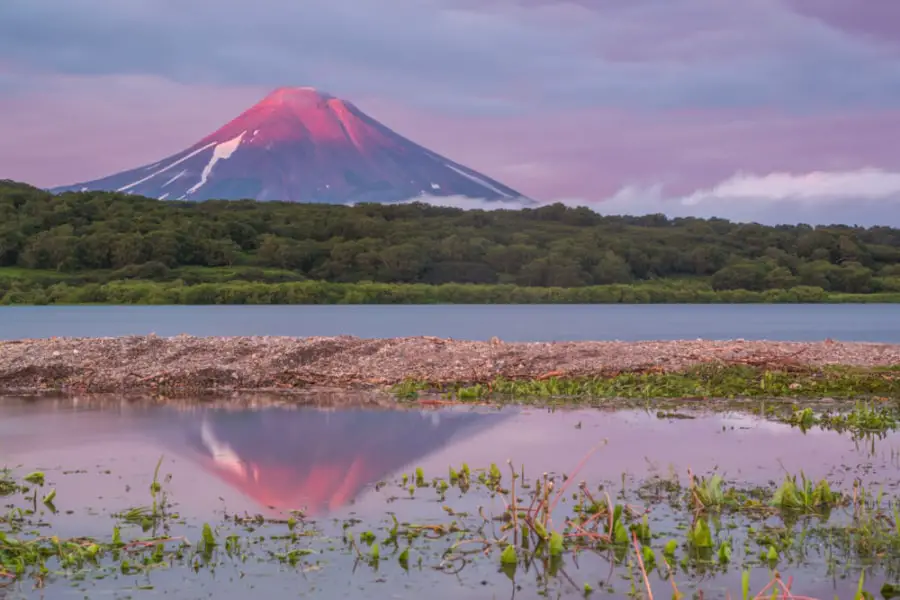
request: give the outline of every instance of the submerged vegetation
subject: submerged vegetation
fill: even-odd
[[[790,415],[780,420],[797,427],[804,431],[814,427],[841,432],[850,432],[857,437],[865,436],[869,434],[883,434],[900,428],[900,408],[895,404],[887,406],[877,406],[869,404],[858,404],[850,411],[826,411],[818,413],[809,407],[801,408],[795,408]]]
[[[828,367],[819,369],[787,366],[769,368],[742,365],[706,364],[680,372],[649,371],[613,373],[606,376],[584,377],[564,377],[552,373],[538,379],[511,379],[499,378],[492,381],[473,383],[460,382],[449,384],[410,380],[394,386],[392,390],[400,399],[414,400],[423,395],[441,394],[446,399],[464,402],[486,400],[494,402],[541,403],[553,400],[574,404],[588,404],[605,399],[706,398],[733,398],[742,397],[765,398],[866,398],[900,400],[900,368],[872,368]]]
[[[648,599],[668,588],[676,599],[692,593],[727,593],[734,598],[788,598],[823,580],[845,581],[841,597],[870,598],[871,580],[887,599],[897,588],[890,584],[900,576],[900,503],[880,490],[872,492],[855,479],[851,487],[840,490],[824,479],[812,480],[802,474],[785,474],[780,482],[761,487],[740,485],[716,473],[700,477],[689,471],[684,484],[677,475],[650,478],[636,486],[586,481],[578,477],[590,454],[569,473],[546,473],[530,479],[523,465],[450,466],[444,476],[429,476],[420,468],[374,487],[392,507],[411,502],[366,522],[353,517],[314,521],[298,510],[282,518],[226,514],[218,523],[189,523],[175,512],[158,462],[149,490],[150,505],[113,512],[108,534],[65,538],[52,532],[53,523],[82,518],[76,510],[58,511],[47,489],[51,478],[37,472],[20,479],[7,470],[0,475],[0,494],[10,510],[0,520],[0,586],[24,590],[68,582],[79,588],[114,588],[126,582],[109,574],[140,576],[145,590],[155,587],[153,573],[162,570],[182,570],[186,577],[201,571],[253,574],[257,589],[265,590],[265,575],[294,578],[293,587],[317,570],[346,580],[348,568],[359,578],[369,571],[383,584],[421,585],[512,585],[514,589],[532,588],[541,595],[602,592]],[[413,521],[403,517],[406,513],[434,515]]]
[[[24,184],[0,180],[0,301],[6,304],[73,303],[390,303],[441,302],[508,303],[787,302],[900,301],[900,230],[889,228],[782,226],[732,223],[722,219],[604,216],[585,208],[571,208],[558,204],[523,210],[471,211],[418,204],[349,206],[242,201],[172,202],[108,192],[67,193],[56,196]]]

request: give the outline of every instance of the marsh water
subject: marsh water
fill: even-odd
[[[59,337],[97,337],[151,334],[169,336],[183,333],[201,336],[265,335],[310,336],[350,335],[373,338],[427,335],[460,339],[485,340],[495,336],[507,341],[643,340],[648,339],[759,339],[805,341],[834,340],[900,343],[900,304],[814,305],[374,305],[314,306],[78,306],[0,307],[0,339]]]
[[[28,579],[6,588],[6,597],[82,598],[91,597],[245,598],[258,594],[273,598],[313,595],[327,598],[496,598],[581,597],[586,586],[621,597],[634,587],[634,568],[602,552],[567,553],[551,572],[537,564],[501,569],[499,551],[448,564],[447,551],[466,531],[390,545],[393,517],[406,526],[438,527],[472,522],[470,535],[501,535],[490,517],[505,510],[500,495],[474,486],[470,489],[410,484],[419,472],[427,480],[448,477],[448,469],[468,464],[474,473],[494,463],[507,472],[507,461],[532,477],[572,471],[591,449],[601,445],[576,474],[596,494],[608,494],[646,510],[656,546],[684,537],[684,510],[664,499],[672,481],[687,482],[688,468],[698,474],[720,473],[730,484],[747,488],[776,485],[788,473],[826,480],[837,489],[852,490],[855,481],[893,498],[900,483],[900,436],[893,433],[865,440],[815,428],[806,432],[741,411],[567,410],[473,407],[387,409],[361,407],[337,409],[306,407],[221,408],[199,404],[185,408],[158,403],[113,400],[0,398],[0,461],[20,474],[38,469],[46,474],[44,489],[56,489],[55,512],[39,511],[45,535],[109,537],[116,522],[127,539],[149,534],[113,515],[150,503],[148,490],[160,457],[159,481],[177,517],[164,527],[167,535],[198,541],[202,524],[212,524],[220,540],[236,534],[256,540],[238,556],[220,547],[214,568],[151,568],[99,577],[48,578],[40,591]],[[778,570],[793,577],[795,591],[814,598],[853,597],[862,567],[867,567],[867,587],[874,590],[897,575],[891,566],[867,564],[839,543],[816,537],[815,524],[787,525],[771,515],[752,524],[723,516],[715,538],[733,537],[733,568],[685,566],[674,578],[687,597],[701,589],[707,598],[740,597],[741,565],[747,565],[755,591],[771,579],[773,566],[756,562],[757,543],[744,529],[809,527],[812,543],[800,553],[785,546]],[[369,530],[382,545],[380,560],[368,561],[344,544],[349,530],[359,539]],[[651,587],[664,598],[671,594],[671,581],[650,569]],[[292,540],[283,519],[294,515],[300,520]],[[409,544],[409,564],[401,566],[396,555]],[[251,528],[233,517],[261,515]],[[823,522],[841,523],[846,514],[823,516]]]

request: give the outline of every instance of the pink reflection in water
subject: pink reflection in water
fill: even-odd
[[[632,481],[655,475],[667,477],[673,473],[686,483],[688,467],[698,474],[717,471],[728,479],[750,484],[762,484],[783,479],[785,473],[798,474],[801,470],[808,476],[850,486],[854,477],[876,485],[884,484],[886,490],[900,487],[900,468],[894,455],[900,445],[900,435],[894,433],[875,443],[874,449],[866,442],[855,443],[848,435],[814,428],[805,434],[790,426],[739,413],[709,414],[692,419],[664,420],[644,411],[559,411],[549,415],[546,411],[533,410],[521,413],[494,428],[480,433],[462,443],[447,447],[417,464],[428,474],[443,476],[450,467],[466,462],[473,468],[489,466],[492,462],[504,467],[509,458],[518,467],[524,464],[527,477],[535,477],[544,472],[562,473],[573,469],[590,449],[606,440],[577,476],[593,484],[603,482],[618,484],[624,472]],[[356,510],[375,513],[383,502],[383,495],[371,493],[358,500]]]
[[[95,506],[99,498],[118,510],[148,502],[147,488],[159,455],[167,455],[163,471],[174,476],[167,488],[185,516],[205,516],[215,510],[261,512],[273,505],[281,511],[306,508],[319,515],[345,510],[374,515],[384,514],[386,495],[397,493],[395,486],[376,493],[373,485],[421,467],[428,477],[445,476],[449,467],[467,463],[474,469],[512,460],[517,467],[524,464],[528,476],[571,470],[594,445],[608,441],[577,476],[592,483],[619,483],[624,472],[632,481],[653,475],[686,477],[688,467],[701,474],[717,470],[736,482],[762,484],[802,470],[809,476],[848,486],[855,475],[890,490],[900,485],[900,471],[892,456],[900,436],[893,434],[871,447],[837,433],[817,430],[804,434],[790,427],[739,414],[702,415],[694,419],[663,420],[642,411],[505,411],[500,415],[459,410],[424,413],[405,411],[339,411],[266,409],[262,411],[177,411],[163,407],[88,410],[71,403],[0,403],[0,454],[7,465],[46,470],[62,501],[75,506]],[[64,476],[62,470],[88,470]]]

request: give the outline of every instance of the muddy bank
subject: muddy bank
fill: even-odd
[[[289,338],[285,337],[228,337],[214,338],[141,336],[137,337],[0,341],[0,393],[58,390],[85,393],[124,392],[195,392],[221,390],[303,389],[314,386],[348,389],[384,387],[410,378],[438,383],[490,381],[498,377],[529,378],[553,376],[587,376],[646,370],[679,371],[701,363],[745,364],[762,367],[809,367],[843,365],[862,367],[900,365],[900,345],[831,342],[806,343],[794,342],[718,341],[507,343],[501,341],[477,342],[421,337],[371,340],[352,337]]]

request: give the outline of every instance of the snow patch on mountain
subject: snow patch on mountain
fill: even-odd
[[[492,185],[491,183],[480,178],[472,175],[448,163],[444,163],[445,166],[462,176],[476,183],[489,189],[506,198],[511,198],[514,197]]]
[[[214,146],[216,142],[212,142],[186,155],[180,159],[157,171],[139,180],[121,187],[115,191],[123,192],[135,187],[165,172],[197,155],[206,150]]]
[[[186,194],[192,194],[207,183],[209,177],[214,167],[218,161],[229,159],[236,152],[242,141],[246,131],[242,131],[239,135],[225,142],[216,145],[209,161],[202,171],[199,182],[187,190]]]
[[[166,187],[185,175],[187,172],[186,168],[165,182],[161,187]]]

